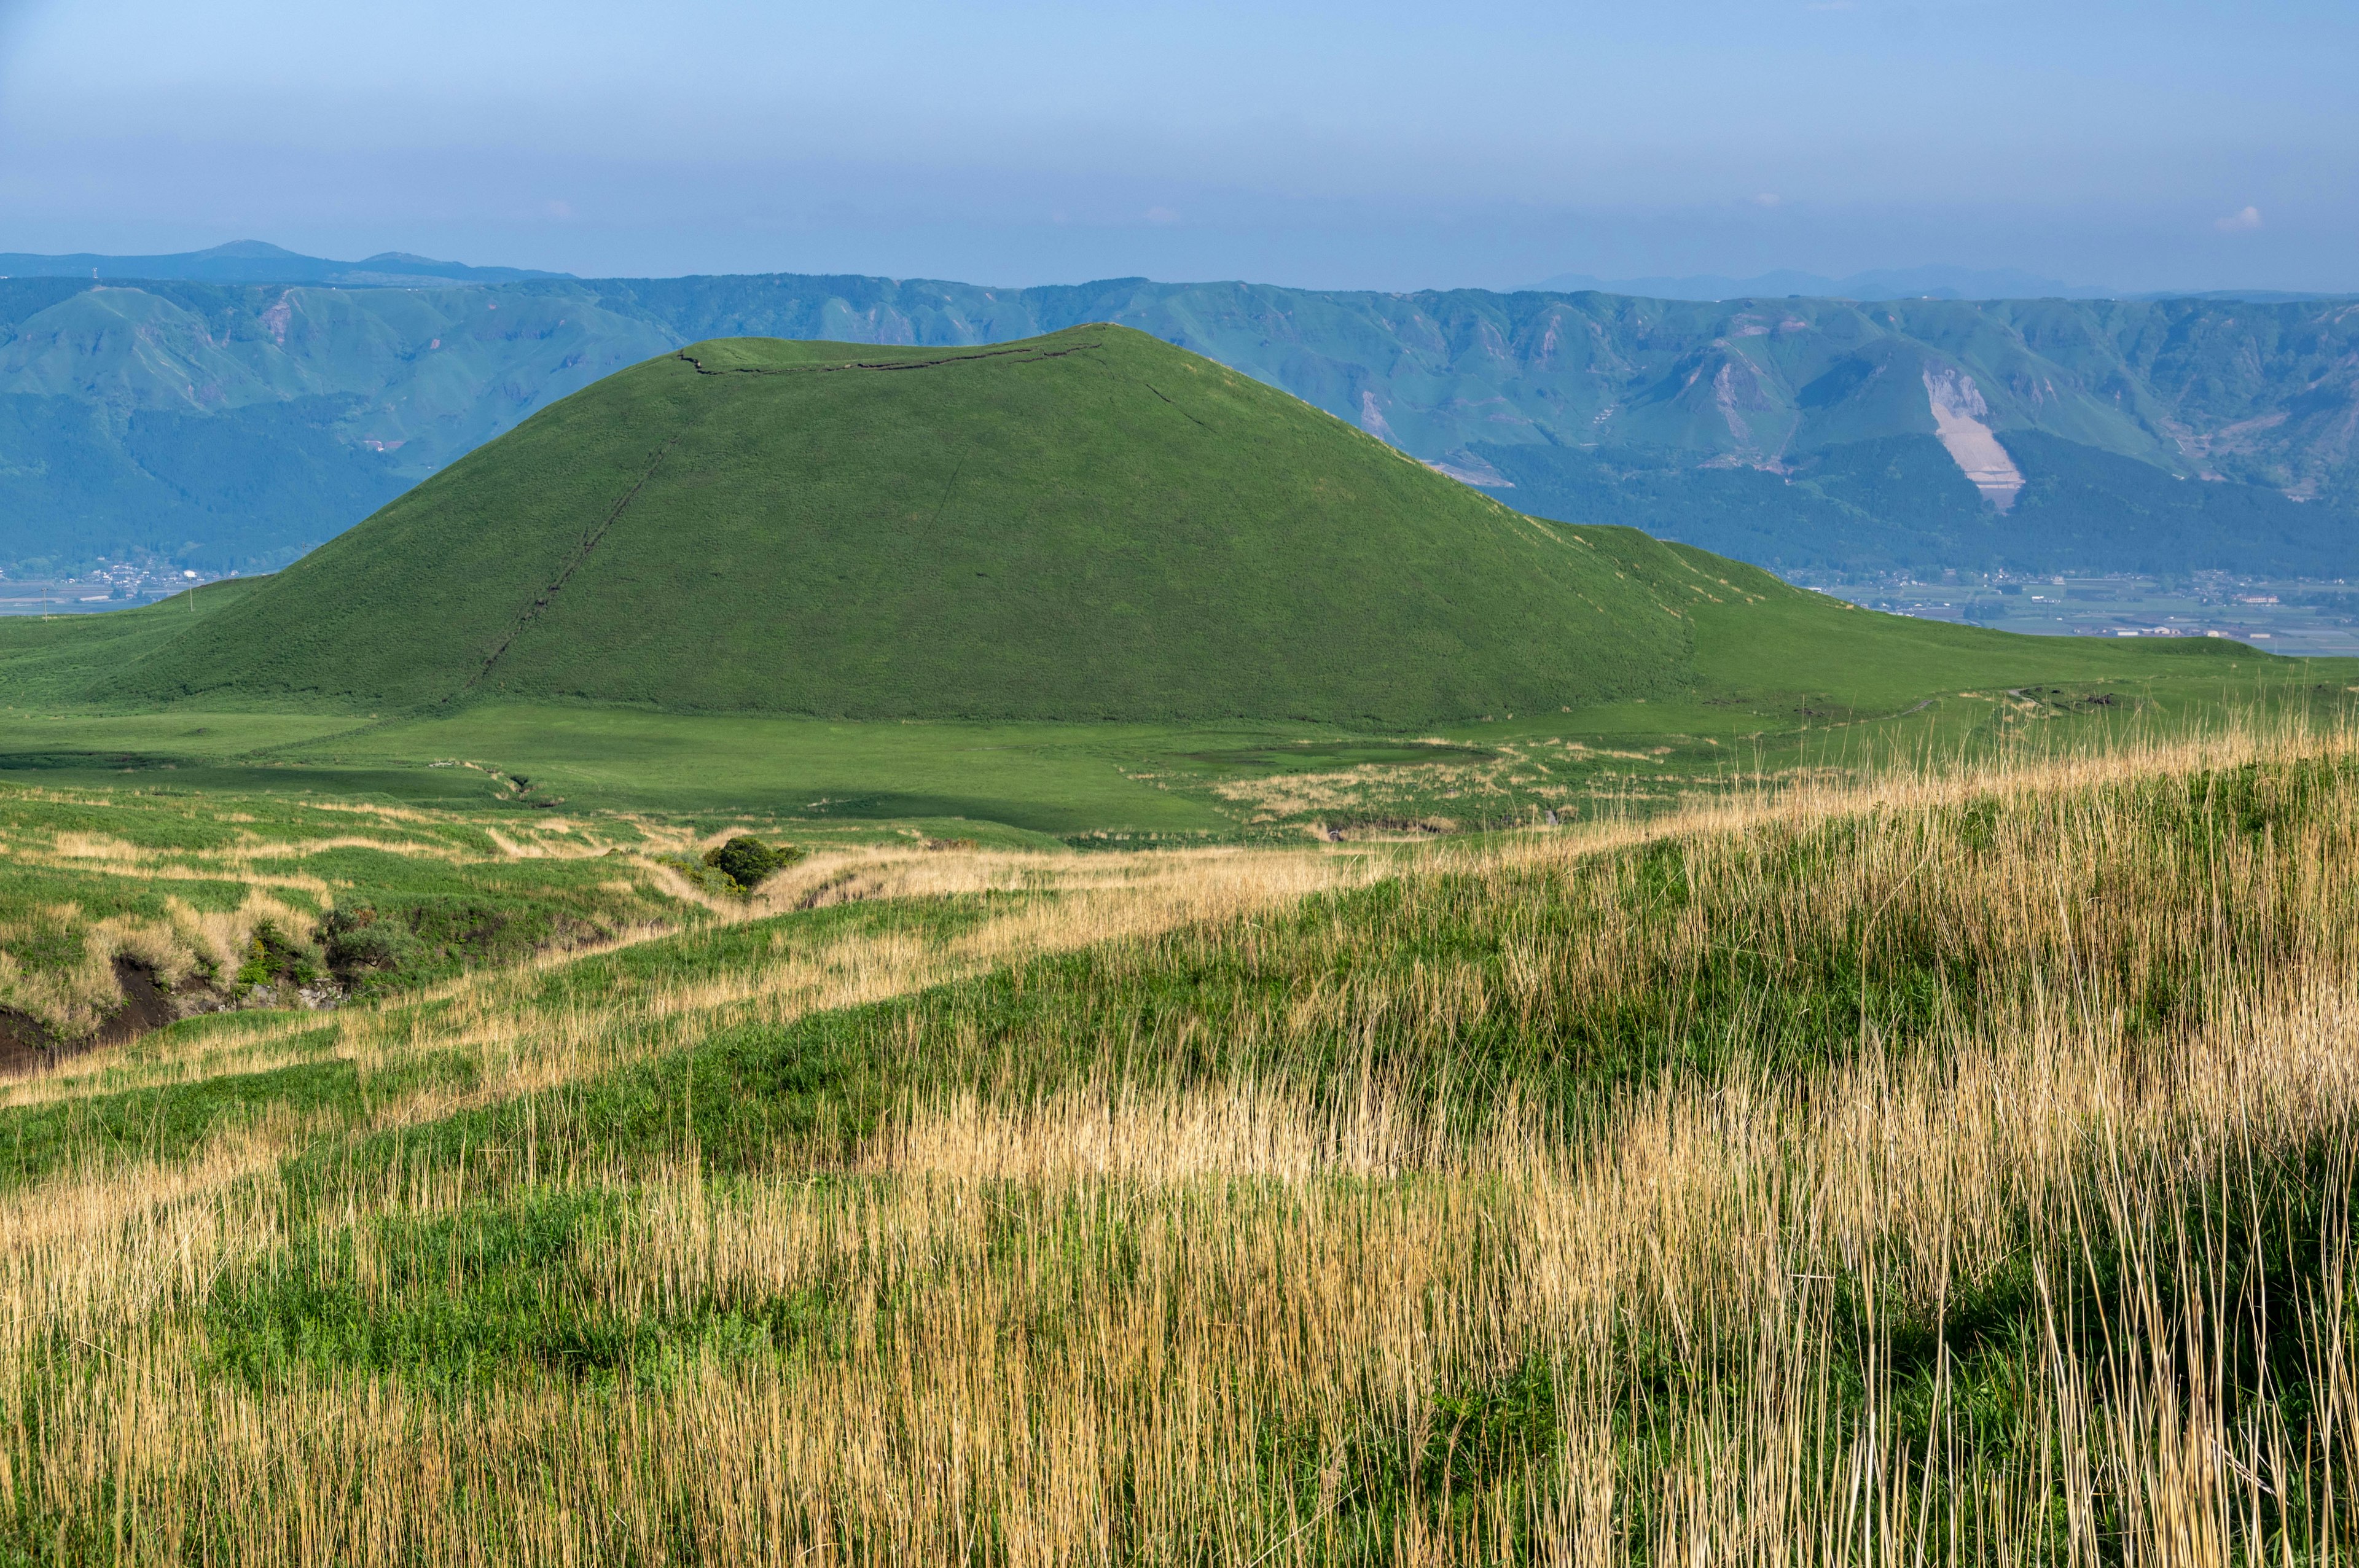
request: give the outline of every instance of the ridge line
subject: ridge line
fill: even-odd
[[[1093,341],[1048,351],[1014,348],[979,348],[979,351],[949,355],[940,359],[904,362],[850,362],[842,363],[788,367],[746,366],[711,370],[684,349],[677,351],[676,357],[690,364],[700,375],[790,375],[829,373],[851,371],[896,371],[939,367],[1002,357],[1016,357],[1023,362],[1049,360],[1102,347],[1102,341]]]

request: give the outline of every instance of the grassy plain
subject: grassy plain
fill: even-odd
[[[2158,744],[2027,748],[1939,771],[1759,785],[1654,816],[1436,844],[1063,853],[845,844],[691,930],[316,1016],[202,1019],[0,1091],[0,1538],[22,1559],[61,1562],[2307,1563],[2348,1555],[2359,1388],[2349,1222],[2359,1084],[2347,983],[2359,952],[2359,742],[2297,722]]]
[[[1268,719],[1199,725],[830,720],[789,716],[682,714],[587,704],[481,702],[436,715],[346,713],[289,707],[109,711],[82,703],[0,708],[0,779],[74,787],[127,785],[481,808],[648,812],[702,825],[752,816],[793,831],[894,830],[1017,842],[1188,841],[1478,827],[1724,792],[1759,774],[1814,767],[1851,770],[1984,755],[2036,734],[2047,745],[2188,732],[2239,712],[2334,721],[2352,701],[2359,661],[2288,661],[2214,643],[2195,654],[2091,640],[2013,638],[1972,628],[1903,624],[1821,603],[1754,606],[1747,619],[1697,615],[1704,679],[1668,697],[1458,721],[1388,732]],[[1813,669],[1802,653],[1827,618],[1848,614],[1858,632]]]

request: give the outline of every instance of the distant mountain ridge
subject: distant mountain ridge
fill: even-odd
[[[1898,298],[1997,299],[2009,298],[2113,298],[2125,297],[2123,291],[2097,286],[2077,285],[2011,269],[1980,269],[1937,265],[1868,271],[1840,277],[1786,268],[1743,278],[1722,275],[1658,276],[1609,279],[1588,274],[1560,274],[1530,286],[1537,293],[1593,291],[1669,299],[1704,301],[1804,296],[1877,302]]]
[[[2147,302],[2186,298],[2262,303],[2342,300],[2359,297],[2349,293],[2249,289],[2129,291],[2104,286],[2072,284],[2013,269],[1973,269],[1943,265],[1911,268],[1874,270],[1838,277],[1797,270],[1777,270],[1742,278],[1722,275],[1657,276],[1610,279],[1589,274],[1564,273],[1528,286],[1535,292],[1601,292],[1666,299],[1715,302],[1738,299],[1807,297],[1875,302],[1914,298],[1966,300],[2115,299]]]
[[[735,335],[935,346],[1002,342],[1096,320],[1126,324],[1244,371],[1527,509],[1576,521],[1628,522],[1769,565],[2012,563],[2037,570],[2103,560],[2129,540],[2170,560],[2248,560],[2255,569],[2359,574],[2359,305],[2337,301],[1799,299],[1676,301],[1592,293],[1344,292],[1125,279],[1025,289],[847,276],[763,275],[658,279],[424,279],[399,287],[19,276],[0,282],[0,564],[149,552],[193,566],[255,570],[282,564],[542,407],[615,371],[704,338]],[[1745,492],[1745,532],[1732,536],[1731,485]],[[255,254],[217,265],[276,265]]]
[[[421,284],[494,283],[571,276],[534,270],[451,263],[404,253],[383,253],[353,263],[303,255],[261,241],[234,242],[198,252],[147,255],[0,254],[0,278],[47,277],[327,285],[336,287],[414,287]]]

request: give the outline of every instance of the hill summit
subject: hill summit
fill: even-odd
[[[1406,724],[1638,697],[1682,683],[1694,637],[1663,547],[1624,529],[1560,527],[1513,512],[1288,395],[1136,330],[1096,324],[1000,346],[942,351],[746,339],[702,342],[621,372],[544,410],[103,683],[103,696],[147,702],[228,695],[419,708],[496,695],[862,718],[1158,719],[1246,716]]]

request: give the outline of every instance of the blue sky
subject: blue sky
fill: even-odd
[[[0,250],[166,252],[248,237],[348,258],[385,249],[599,275],[766,270],[867,272],[1023,285],[1132,274],[1386,288],[1516,285],[1570,271],[1611,276],[1963,265],[2131,288],[2359,287],[2359,5],[1982,0],[1486,0],[1262,4],[618,4],[606,0],[345,5],[266,0],[0,0]]]

